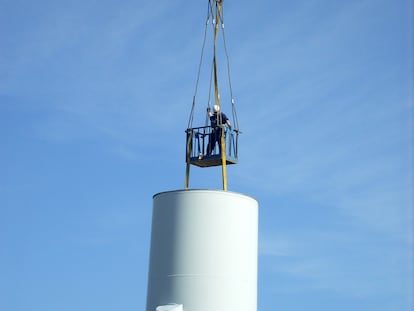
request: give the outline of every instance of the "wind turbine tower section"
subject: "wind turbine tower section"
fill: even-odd
[[[244,311],[257,311],[257,260],[258,238],[258,202],[251,197],[238,193],[215,190],[178,190],[159,193],[153,196],[153,208],[148,286],[146,311],[227,311],[231,310]]]

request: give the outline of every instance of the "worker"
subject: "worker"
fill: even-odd
[[[207,112],[209,116],[211,125],[211,132],[209,138],[209,142],[207,148],[207,155],[211,155],[217,142],[219,145],[220,155],[221,153],[221,137],[223,128],[227,128],[231,130],[231,125],[230,121],[225,114],[220,111],[220,105],[214,105],[213,107],[214,113],[211,112],[210,108],[207,108]]]

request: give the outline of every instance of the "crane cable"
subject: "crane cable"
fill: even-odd
[[[203,41],[201,53],[198,70],[194,95],[193,98],[192,107],[187,128],[191,128],[192,126],[193,119],[194,115],[194,111],[196,100],[197,93],[202,64],[205,46],[206,41],[207,33],[210,17],[210,0],[209,1],[207,12],[207,18],[205,24],[204,38]]]
[[[209,87],[208,100],[207,105],[208,111],[211,107],[211,93],[213,77],[213,73],[214,69],[213,62],[212,63],[210,75],[210,82]],[[208,126],[209,119],[209,115],[207,112],[205,122],[205,126]]]
[[[224,47],[227,63],[227,70],[229,85],[230,93],[232,108],[232,112],[234,123],[234,128],[235,130],[239,130],[238,121],[237,115],[235,107],[235,101],[233,95],[231,79],[230,70],[230,65],[229,56],[227,48],[225,33],[224,28],[224,7],[222,10],[222,23],[221,23],[223,38]]]
[[[224,7],[221,5],[224,0],[209,0],[208,3],[203,42],[201,52],[196,81],[191,111],[187,128],[191,128],[194,117],[194,111],[196,103],[199,83],[201,72],[207,35],[208,27],[210,23],[210,19],[212,19],[212,26],[214,27],[215,37],[216,39],[219,25],[220,24],[223,36],[224,49],[226,57],[227,73],[230,92],[232,111],[233,127],[237,132],[239,129],[238,119],[235,105],[235,101],[233,95],[232,85],[231,81],[229,56],[224,28]],[[214,56],[212,63],[207,107],[210,108],[211,102],[211,93],[213,76],[216,85],[218,85],[217,71],[214,75],[214,68],[217,64]],[[215,101],[219,97],[218,90],[215,86]],[[216,2],[216,9],[214,11],[212,1]],[[206,125],[208,122],[208,115],[206,115]],[[220,11],[217,7],[217,3],[220,5]],[[216,49],[216,40],[214,43],[214,49]]]
[[[217,61],[216,63],[216,51],[218,32],[220,22],[221,6],[221,1],[223,0],[215,0],[216,2],[216,17],[214,22],[213,20],[214,28],[214,42],[213,59],[213,63],[214,83],[214,90],[215,104],[219,106],[220,106],[220,102],[218,84]],[[221,119],[219,123],[220,125],[221,123]],[[220,116],[221,118],[221,113]]]

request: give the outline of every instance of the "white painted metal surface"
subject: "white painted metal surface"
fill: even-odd
[[[178,190],[154,195],[151,240],[150,261],[146,311],[155,311],[157,307],[173,303],[182,304],[183,311],[257,311],[257,258],[258,236],[258,202],[252,198],[238,193],[210,190]]]
[[[156,311],[183,311],[183,306],[178,304],[168,304],[170,305],[158,306],[156,309]]]

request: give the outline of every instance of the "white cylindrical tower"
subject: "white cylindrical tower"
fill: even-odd
[[[231,192],[212,190],[179,190],[154,194],[149,274],[146,311],[167,310],[202,311],[227,311],[231,310],[244,311],[257,311],[257,263],[258,241],[258,202],[252,198],[245,195]]]

